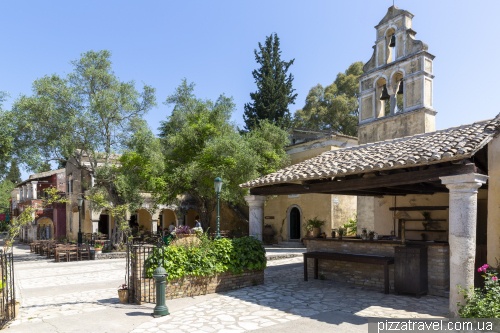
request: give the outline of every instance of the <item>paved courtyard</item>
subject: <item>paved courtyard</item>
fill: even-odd
[[[407,296],[385,295],[379,290],[325,280],[303,281],[302,257],[269,261],[265,274],[265,284],[224,293],[193,297],[167,301],[170,312],[170,316],[154,319],[150,316],[154,305],[120,304],[116,289],[125,279],[125,259],[58,263],[30,253],[28,246],[17,246],[15,250],[16,261],[15,266],[18,290],[21,301],[21,310],[18,319],[8,327],[7,332],[134,332],[200,333],[204,332],[233,333],[250,331],[261,332],[306,332],[321,331],[366,332],[367,317],[400,318],[416,318],[443,317],[447,315],[448,300],[440,297],[425,296],[420,299]]]

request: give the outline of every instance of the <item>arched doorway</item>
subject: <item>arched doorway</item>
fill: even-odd
[[[290,232],[289,230],[290,238],[291,240],[298,239],[300,239],[301,233],[301,222],[300,224],[301,219],[301,215],[300,211],[297,207],[293,207],[290,211],[289,220]]]

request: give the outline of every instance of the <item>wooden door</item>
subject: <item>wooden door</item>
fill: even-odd
[[[294,207],[290,212],[290,239],[300,239],[300,212],[298,208]]]

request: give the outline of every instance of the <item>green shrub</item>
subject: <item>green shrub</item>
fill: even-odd
[[[266,268],[266,260],[265,251],[261,242],[253,237],[247,237],[232,239],[224,239],[210,240],[205,233],[200,237],[200,241],[197,245],[193,242],[182,246],[170,246],[159,249],[155,248],[150,256],[146,259],[145,268],[147,277],[151,278],[155,269],[161,264],[165,269],[168,274],[168,280],[177,279],[186,276],[208,276],[229,271],[235,274],[242,274],[244,267],[253,270],[257,270]]]
[[[486,274],[482,275],[485,279],[485,288],[474,288],[472,287],[468,290],[462,289],[459,285],[459,293],[463,294],[465,302],[465,304],[458,303],[458,312],[461,318],[500,318],[500,286],[496,271],[489,269],[489,265],[485,265],[478,269]]]

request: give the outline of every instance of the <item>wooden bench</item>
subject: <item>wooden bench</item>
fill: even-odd
[[[314,259],[314,279],[318,279],[318,260],[329,260],[342,261],[362,263],[383,265],[384,273],[384,283],[385,293],[389,295],[389,270],[388,266],[394,263],[394,257],[377,256],[373,255],[351,254],[342,253],[322,252],[309,252],[303,253],[304,263],[304,281],[308,281],[307,260],[309,258]]]

